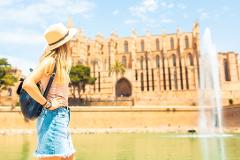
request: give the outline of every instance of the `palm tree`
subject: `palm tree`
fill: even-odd
[[[118,76],[120,73],[122,77],[123,76],[126,70],[124,65],[120,62],[118,60],[116,61],[115,62],[111,67],[110,70],[111,73],[115,73],[116,74],[116,78],[118,78]]]
[[[120,62],[118,60],[116,61],[115,62],[111,67],[110,69],[110,73],[115,73],[116,75],[116,83],[118,78],[119,73],[122,77],[123,76],[126,70],[124,65]],[[117,97],[115,93],[115,99],[117,99]],[[116,92],[115,89],[113,90]]]

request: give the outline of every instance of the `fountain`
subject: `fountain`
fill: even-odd
[[[200,111],[200,133],[223,133],[222,124],[222,112],[221,97],[221,93],[219,75],[218,59],[216,49],[214,44],[212,43],[210,30],[207,28],[204,33],[203,38],[203,44],[202,49],[203,49],[200,55],[200,97],[199,101]],[[209,111],[209,114],[205,114],[208,113]]]
[[[210,29],[207,28],[203,35],[202,47],[202,51],[200,54],[200,79],[199,102],[200,109],[199,124],[199,134],[203,155],[203,159],[206,160],[211,159],[209,146],[216,149],[215,152],[217,151],[220,160],[225,160],[224,137],[227,135],[224,135],[222,126],[223,122],[222,117],[221,91],[220,86],[218,58],[216,48],[212,42]],[[210,144],[210,140],[214,140],[215,143]]]

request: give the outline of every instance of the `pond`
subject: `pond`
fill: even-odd
[[[98,159],[103,160],[200,160],[205,159],[204,157],[202,141],[203,139],[207,144],[208,160],[222,160],[219,147],[219,138],[215,137],[210,137],[200,138],[194,135],[184,134],[141,133],[116,133],[106,134],[72,134],[73,141],[77,151],[76,154],[76,160],[94,160]],[[36,138],[34,134],[32,135],[0,135],[0,160],[29,160],[33,159],[32,154],[35,148],[36,142]],[[221,137],[223,143],[225,156],[224,160],[240,160],[240,134],[232,134],[232,135]]]

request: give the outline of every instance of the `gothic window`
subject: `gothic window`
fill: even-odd
[[[138,73],[136,69],[135,72],[135,80],[138,80]]]
[[[144,52],[144,40],[141,40],[141,52]]]
[[[174,74],[174,78],[175,90],[179,89],[178,88],[177,79],[177,74],[175,69]]]
[[[127,61],[126,56],[122,56],[122,63],[125,68],[127,67]]]
[[[87,51],[89,57],[90,55],[90,45],[87,45]]]
[[[128,41],[124,41],[124,52],[127,53],[128,53]]]
[[[225,77],[225,81],[230,81],[231,79],[230,80],[229,66],[228,62],[225,58],[223,64],[224,62],[224,69]]]
[[[171,77],[171,71],[169,66],[168,68],[168,76],[169,80],[168,78],[169,82],[169,89],[172,90]]]
[[[187,66],[185,66],[185,70],[186,82],[186,88],[189,89],[189,81],[188,70]]]
[[[141,91],[144,91],[144,80],[143,73],[141,73]]]
[[[98,72],[98,90],[100,93],[101,89],[101,83],[100,76],[100,72]]]
[[[141,69],[143,69],[143,66],[144,60],[143,56],[141,56],[140,65]]]
[[[167,77],[165,70],[165,60],[163,59],[165,59],[162,53],[162,60],[161,58],[162,62],[162,69],[163,81],[163,85],[165,91],[166,89],[166,75]]]
[[[104,47],[102,43],[100,46],[100,51],[102,55],[103,53],[103,47]]]
[[[152,88],[153,92],[155,88],[154,85],[154,71],[155,70],[151,69],[152,79]]]
[[[108,51],[109,55],[111,51],[111,44],[112,43],[108,42]]]
[[[111,43],[109,41],[108,45],[108,70],[110,70],[111,66],[111,57],[109,55],[111,55]],[[108,74],[109,78],[111,74],[111,73],[110,71]]]
[[[156,67],[159,68],[160,68],[160,60],[159,55],[156,55]]]
[[[176,55],[174,54],[172,55],[173,61],[173,66],[177,67],[176,66]]]
[[[156,39],[156,50],[159,51],[160,49],[159,39]]]
[[[195,49],[197,49],[197,44],[195,42],[193,45],[194,50]]]
[[[189,62],[190,66],[194,66],[193,57],[191,53],[188,54],[189,60]]]
[[[170,40],[171,47],[172,51],[174,48],[174,40],[172,36]]]
[[[185,48],[189,48],[189,40],[188,36],[185,36]]]

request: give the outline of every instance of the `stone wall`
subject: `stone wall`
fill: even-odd
[[[145,129],[150,128],[156,128],[162,131],[186,131],[190,129],[197,129],[199,115],[198,108],[189,106],[185,107],[178,106],[172,107],[153,107],[155,106],[147,107],[111,107],[105,106],[107,107],[72,107],[70,128],[77,129],[84,129],[88,128],[97,129],[109,128],[107,129],[126,128],[141,128]],[[3,108],[2,106],[0,114],[0,129],[35,129],[35,121],[25,122],[24,119],[19,111],[19,108],[17,108],[12,111],[7,107]],[[233,106],[228,106],[224,108],[224,123],[225,129],[236,130],[240,130],[240,105]]]

